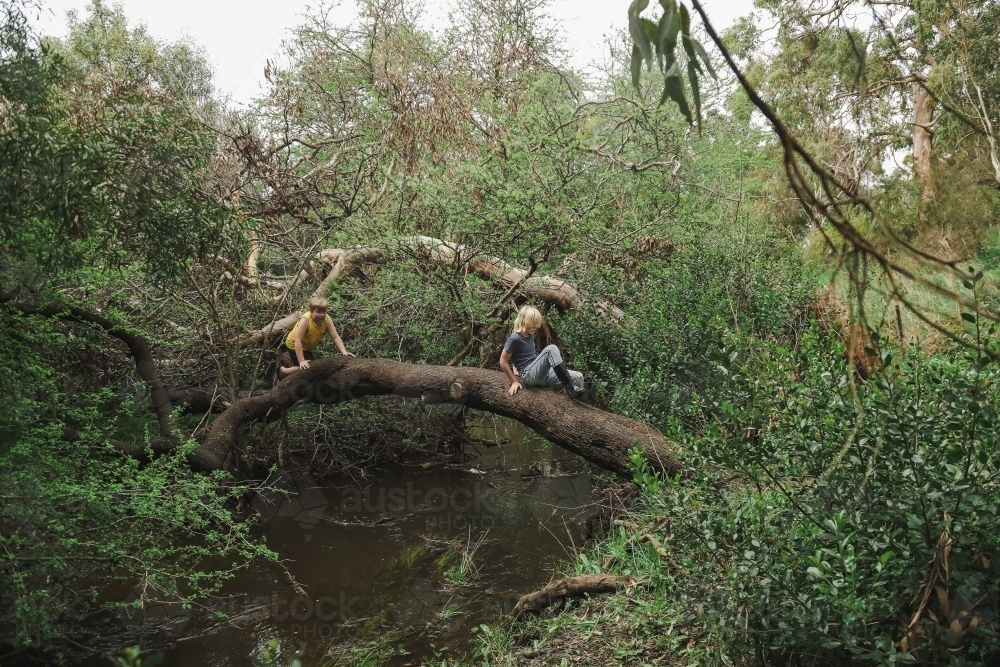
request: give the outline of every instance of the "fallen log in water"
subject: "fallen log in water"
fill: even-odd
[[[266,393],[234,402],[210,425],[202,444],[191,456],[192,466],[205,471],[223,469],[243,427],[270,416],[274,418],[301,403],[338,403],[366,396],[393,395],[421,399],[427,403],[459,404],[515,419],[554,443],[604,468],[620,474],[628,474],[629,449],[641,447],[653,470],[677,474],[683,469],[659,432],[637,421],[584,404],[549,390],[536,388],[523,389],[514,396],[508,395],[509,383],[502,372],[474,368],[409,364],[390,360],[335,357],[313,362],[307,370],[298,371]]]

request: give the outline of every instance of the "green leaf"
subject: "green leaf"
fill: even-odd
[[[718,80],[718,77],[712,65],[709,57],[706,51],[699,41],[692,39],[691,40],[696,51],[707,68],[709,74],[714,80]]]
[[[660,48],[657,39],[658,25],[652,21],[644,18],[640,18],[640,23],[644,31],[649,42],[654,44],[656,48],[656,55],[661,57]],[[660,66],[662,68],[662,62]]]
[[[683,84],[678,71],[677,63],[675,61],[667,71],[665,75],[664,90],[660,102],[661,105],[665,103],[667,99],[671,99],[675,102],[690,124],[692,123],[691,113],[687,102],[684,95]]]
[[[641,22],[639,14],[648,6],[649,0],[634,0],[629,9],[629,32],[633,41],[640,49],[644,59],[649,67],[652,65],[653,55],[648,35]]]
[[[633,48],[631,62],[631,69],[632,83],[635,89],[641,93],[640,88],[640,79],[642,63],[643,59],[641,50],[637,44],[633,44]]]
[[[162,663],[164,659],[164,655],[161,653],[156,653],[142,660],[142,667],[154,667]]]
[[[665,25],[665,31],[662,37],[663,41],[661,49],[664,54],[670,53],[672,56],[677,44],[677,37],[681,28],[680,20],[676,11],[671,13],[670,22]]]
[[[682,40],[683,46],[688,57],[689,61],[694,61],[697,67],[697,61],[690,33],[690,16],[685,5],[680,3],[679,10]]]
[[[679,28],[679,22],[677,18],[676,5],[675,0],[661,0],[664,11],[659,22],[656,39],[657,49],[660,54],[665,54],[669,51],[672,52],[676,44],[676,35]],[[668,36],[672,33],[673,37],[673,44],[669,43]]]
[[[688,11],[685,5],[682,2],[679,6],[680,17],[682,32],[685,35],[690,35],[690,16]]]
[[[698,74],[696,71],[695,61],[689,58],[687,67],[689,80],[692,90],[692,94],[694,102],[699,132],[701,131],[702,120],[701,111],[701,101],[698,83]]]
[[[972,314],[963,312],[962,314],[961,312],[961,318],[966,321],[971,323],[975,323],[976,321],[976,317]]]

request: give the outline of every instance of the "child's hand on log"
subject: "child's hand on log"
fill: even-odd
[[[513,382],[508,392],[510,396],[514,396],[517,392],[523,386],[518,382]]]

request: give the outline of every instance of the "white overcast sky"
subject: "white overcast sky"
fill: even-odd
[[[266,60],[274,57],[281,42],[316,0],[121,0],[120,4],[132,23],[144,23],[155,37],[170,41],[185,35],[204,47],[214,67],[216,84],[220,91],[231,94],[234,102],[243,103],[260,94]],[[560,23],[567,36],[568,45],[576,55],[574,65],[581,67],[602,57],[603,37],[625,27],[628,1],[624,0],[550,0],[549,14]],[[42,34],[61,35],[65,33],[66,12],[74,9],[83,12],[90,0],[43,0],[46,11],[37,24]],[[753,0],[704,0],[704,5],[714,25],[721,31],[737,18],[753,11]],[[330,13],[335,22],[346,24],[356,16],[353,1],[344,0]],[[433,21],[434,17],[446,18],[450,0],[426,0],[424,8]]]

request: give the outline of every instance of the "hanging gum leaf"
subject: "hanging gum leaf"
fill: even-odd
[[[668,99],[672,99],[678,106],[691,125],[692,121],[691,113],[687,102],[684,95],[682,79],[681,80],[676,62],[665,73],[664,90],[660,102],[661,106]]]
[[[690,30],[690,16],[686,7],[682,4],[680,7],[680,18],[682,33],[682,41],[684,49],[688,58],[689,66],[688,68],[690,73],[692,64],[697,73],[702,74],[703,72],[697,58],[694,44],[695,40],[691,37]]]
[[[641,22],[640,15],[648,6],[649,0],[634,0],[629,9],[629,32],[634,44],[638,46],[648,67],[652,67],[653,55],[648,35]]]
[[[718,80],[718,77],[712,65],[708,55],[702,44],[692,38],[692,42],[695,49],[702,61],[705,65],[709,74],[714,80]]]
[[[663,43],[662,50],[665,54],[669,52],[671,53],[675,50],[677,42],[677,36],[681,27],[679,18],[677,12],[673,12],[669,23],[666,27],[666,31],[663,37]]]
[[[633,86],[641,95],[640,82],[640,78],[643,59],[639,46],[634,44],[633,47],[631,62],[631,73]]]
[[[658,25],[656,41],[658,48],[658,52],[665,55],[668,51],[672,51],[674,47],[668,44],[668,35],[672,29],[675,37],[679,27],[676,9],[676,4],[674,0],[660,0],[660,3],[664,10]],[[678,28],[674,28],[674,24],[678,24]]]
[[[656,56],[661,62],[660,68],[662,72],[662,55],[660,51],[660,47],[656,40],[658,28],[657,24],[648,19],[642,18],[640,20],[641,25],[645,32],[648,40],[656,45]]]
[[[698,76],[695,65],[696,61],[688,59],[688,76],[692,90],[692,95],[695,107],[699,134],[700,134],[702,124],[700,91],[699,89]]]
[[[685,5],[680,3],[679,10],[682,40],[684,48],[689,60],[696,60],[696,57],[690,33],[690,16]]]

